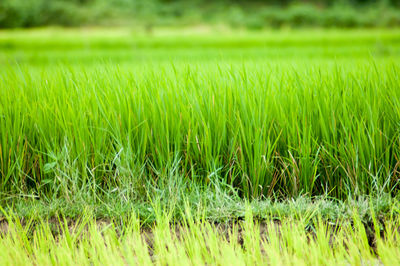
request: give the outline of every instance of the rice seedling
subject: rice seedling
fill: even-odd
[[[383,264],[395,265],[399,263],[399,216],[393,216],[384,222],[383,237],[376,238],[367,233],[365,225],[354,215],[352,224],[345,222],[333,226],[323,222],[318,218],[311,220],[307,219],[287,220],[280,222],[266,220],[261,223],[254,221],[251,211],[247,211],[245,220],[235,223],[215,225],[200,219],[201,215],[185,212],[186,218],[177,223],[170,219],[166,212],[161,212],[152,226],[144,230],[136,215],[132,214],[125,222],[95,222],[90,216],[74,223],[61,219],[50,221],[43,220],[38,223],[28,223],[23,226],[9,213],[7,227],[3,227],[0,239],[0,246],[4,252],[0,253],[0,263],[5,264],[46,265],[50,264],[67,265],[98,265],[133,264],[147,265],[154,264],[158,265],[175,264],[179,265],[196,264],[209,264],[258,265],[262,263],[277,265],[297,264],[304,265],[321,265],[338,264],[342,265]],[[369,240],[372,236],[373,242]]]

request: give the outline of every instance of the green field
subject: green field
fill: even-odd
[[[3,214],[9,233],[1,233],[0,247],[16,246],[2,257],[6,262],[23,253],[19,259],[42,264],[81,262],[85,263],[118,262],[173,264],[187,260],[193,264],[233,261],[244,264],[267,262],[274,264],[316,263],[321,264],[396,263],[400,246],[398,233],[400,156],[400,31],[396,29],[352,30],[212,31],[200,28],[194,30],[157,30],[151,34],[124,29],[49,29],[0,31],[0,200]],[[48,235],[53,224],[45,221],[57,217],[86,220],[89,235],[62,230],[60,238]],[[213,226],[244,219],[244,238],[242,245],[225,239]],[[254,228],[253,219],[272,226],[279,219],[284,228],[298,228],[292,233],[267,234],[268,241],[260,240]],[[156,243],[132,244],[133,239],[141,239],[140,226],[154,226],[150,231]],[[180,239],[169,234],[168,224],[192,223]],[[106,219],[107,229],[96,228],[95,219]],[[324,233],[333,222],[335,240]],[[148,245],[152,252],[139,256]],[[389,237],[381,239],[377,227]],[[41,253],[43,249],[55,251],[50,254]],[[91,248],[99,253],[94,260]],[[310,243],[310,232],[317,232]],[[375,235],[375,246],[368,240]],[[302,255],[304,245],[309,250]],[[283,242],[286,249],[279,250]],[[126,235],[118,231],[126,229]]]

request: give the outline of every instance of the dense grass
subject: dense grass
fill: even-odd
[[[0,190],[5,199],[14,195],[73,199],[76,195],[89,194],[99,197],[117,191],[119,195],[132,199],[146,196],[148,185],[173,184],[190,180],[203,185],[222,182],[238,189],[241,195],[248,197],[275,196],[284,198],[302,195],[328,195],[343,199],[349,195],[397,193],[398,186],[400,142],[400,96],[398,31],[309,32],[266,33],[259,35],[233,34],[197,36],[164,37],[160,34],[152,37],[140,35],[136,38],[128,32],[94,32],[83,38],[78,38],[82,33],[71,31],[62,38],[49,31],[32,32],[4,32],[0,34],[1,57],[4,63],[0,73]]]
[[[355,31],[292,31],[249,33],[243,32],[197,33],[163,31],[148,35],[123,29],[107,30],[47,30],[0,32],[0,203],[0,234],[0,264],[215,264],[297,264],[399,264],[399,255],[400,93],[400,35],[398,30]]]

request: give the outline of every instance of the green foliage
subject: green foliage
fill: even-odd
[[[78,5],[78,4],[73,1],[59,0],[52,1],[40,0],[8,0],[0,2],[0,26],[4,28],[23,27],[31,27],[52,24],[56,24],[68,26],[80,25],[86,22],[85,14],[87,9]]]
[[[196,0],[190,1],[174,0],[170,1],[154,0],[149,1],[129,0],[90,0],[86,1],[52,0],[1,0],[0,5],[0,28],[33,27],[48,25],[74,26],[108,24],[115,25],[130,25],[135,24],[150,27],[160,25],[176,25],[214,23],[224,23],[236,27],[246,27],[252,29],[260,29],[266,27],[278,27],[282,26],[301,27],[388,27],[400,25],[400,12],[395,3],[388,1],[284,1],[201,1]]]

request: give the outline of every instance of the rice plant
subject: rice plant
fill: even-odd
[[[3,33],[0,39],[5,49],[1,54],[5,63],[0,72],[0,190],[3,195],[33,195],[37,197],[62,197],[68,199],[79,193],[90,193],[96,197],[116,189],[124,188],[139,195],[147,194],[142,185],[150,181],[156,185],[171,170],[183,180],[193,180],[201,184],[220,182],[233,186],[245,197],[274,196],[286,198],[302,195],[327,195],[343,199],[350,195],[385,193],[396,194],[398,190],[400,141],[400,91],[397,31],[377,31],[371,36],[359,31],[352,40],[349,32],[312,33],[304,38],[298,33],[292,36],[285,33],[257,36],[187,38],[143,37],[123,39],[114,34],[113,39],[107,35],[102,39],[96,35],[75,39],[76,33],[56,38],[40,33],[24,39],[17,33]],[[378,53],[376,46],[380,41],[390,53]],[[83,57],[79,57],[84,43],[89,47]],[[279,56],[278,47],[284,47],[285,59]],[[129,63],[120,57],[125,51],[130,59]],[[143,52],[143,59],[130,58]],[[348,56],[358,49],[360,54]],[[60,58],[63,53],[71,59]],[[275,52],[275,57],[268,59]]]

